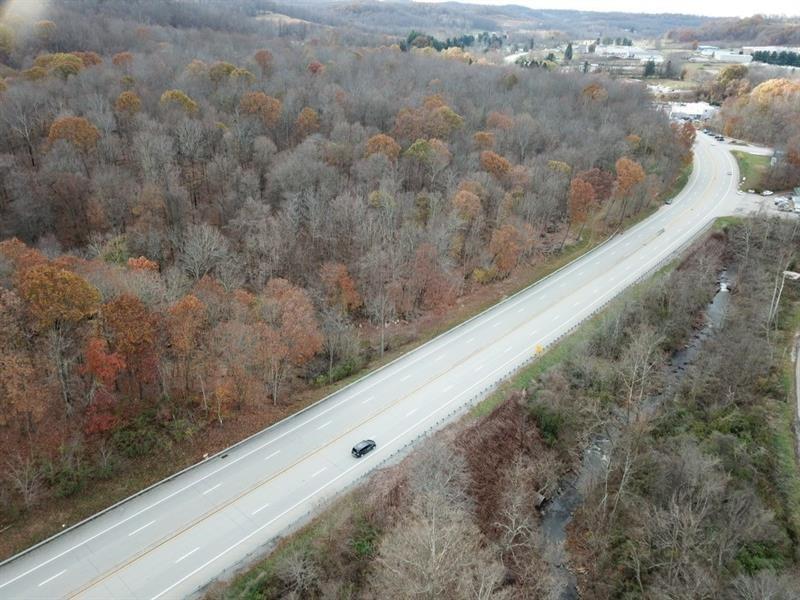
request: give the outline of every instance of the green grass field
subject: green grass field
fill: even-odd
[[[739,151],[732,151],[737,161],[741,175],[747,179],[741,184],[742,189],[753,189],[757,192],[761,192],[763,189],[762,181],[768,171],[770,163],[770,157],[766,156],[761,156]]]

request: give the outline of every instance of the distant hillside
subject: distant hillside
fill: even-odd
[[[517,5],[485,6],[452,2],[434,4],[403,1],[388,2],[358,1],[349,2],[318,0],[303,0],[295,2],[275,2],[275,10],[294,17],[324,24],[355,27],[387,33],[404,34],[413,28],[446,35],[458,34],[467,31],[497,31],[514,32],[555,31],[562,32],[568,37],[592,37],[602,35],[614,36],[632,33],[644,37],[662,36],[671,30],[700,27],[708,20],[704,17],[674,14],[644,14],[531,9]]]
[[[686,42],[695,41],[708,41],[738,43],[749,43],[759,45],[800,45],[800,18],[778,18],[756,15],[748,18],[731,18],[711,20],[698,27],[690,28],[679,28],[669,32],[669,37],[674,40]]]

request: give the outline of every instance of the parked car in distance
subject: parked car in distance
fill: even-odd
[[[769,196],[773,195],[774,192],[770,190],[765,190],[763,191],[762,192],[762,196]]]
[[[368,439],[359,442],[353,447],[351,453],[356,458],[360,458],[366,454],[370,452],[376,448],[376,442],[372,440]]]

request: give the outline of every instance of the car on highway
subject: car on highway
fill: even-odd
[[[370,439],[359,441],[351,450],[352,455],[356,458],[360,458],[366,454],[367,454],[376,448],[376,442]]]

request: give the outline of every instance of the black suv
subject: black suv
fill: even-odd
[[[376,445],[375,441],[367,439],[362,441],[358,443],[353,447],[351,452],[354,457],[359,458],[370,452],[375,449]]]

